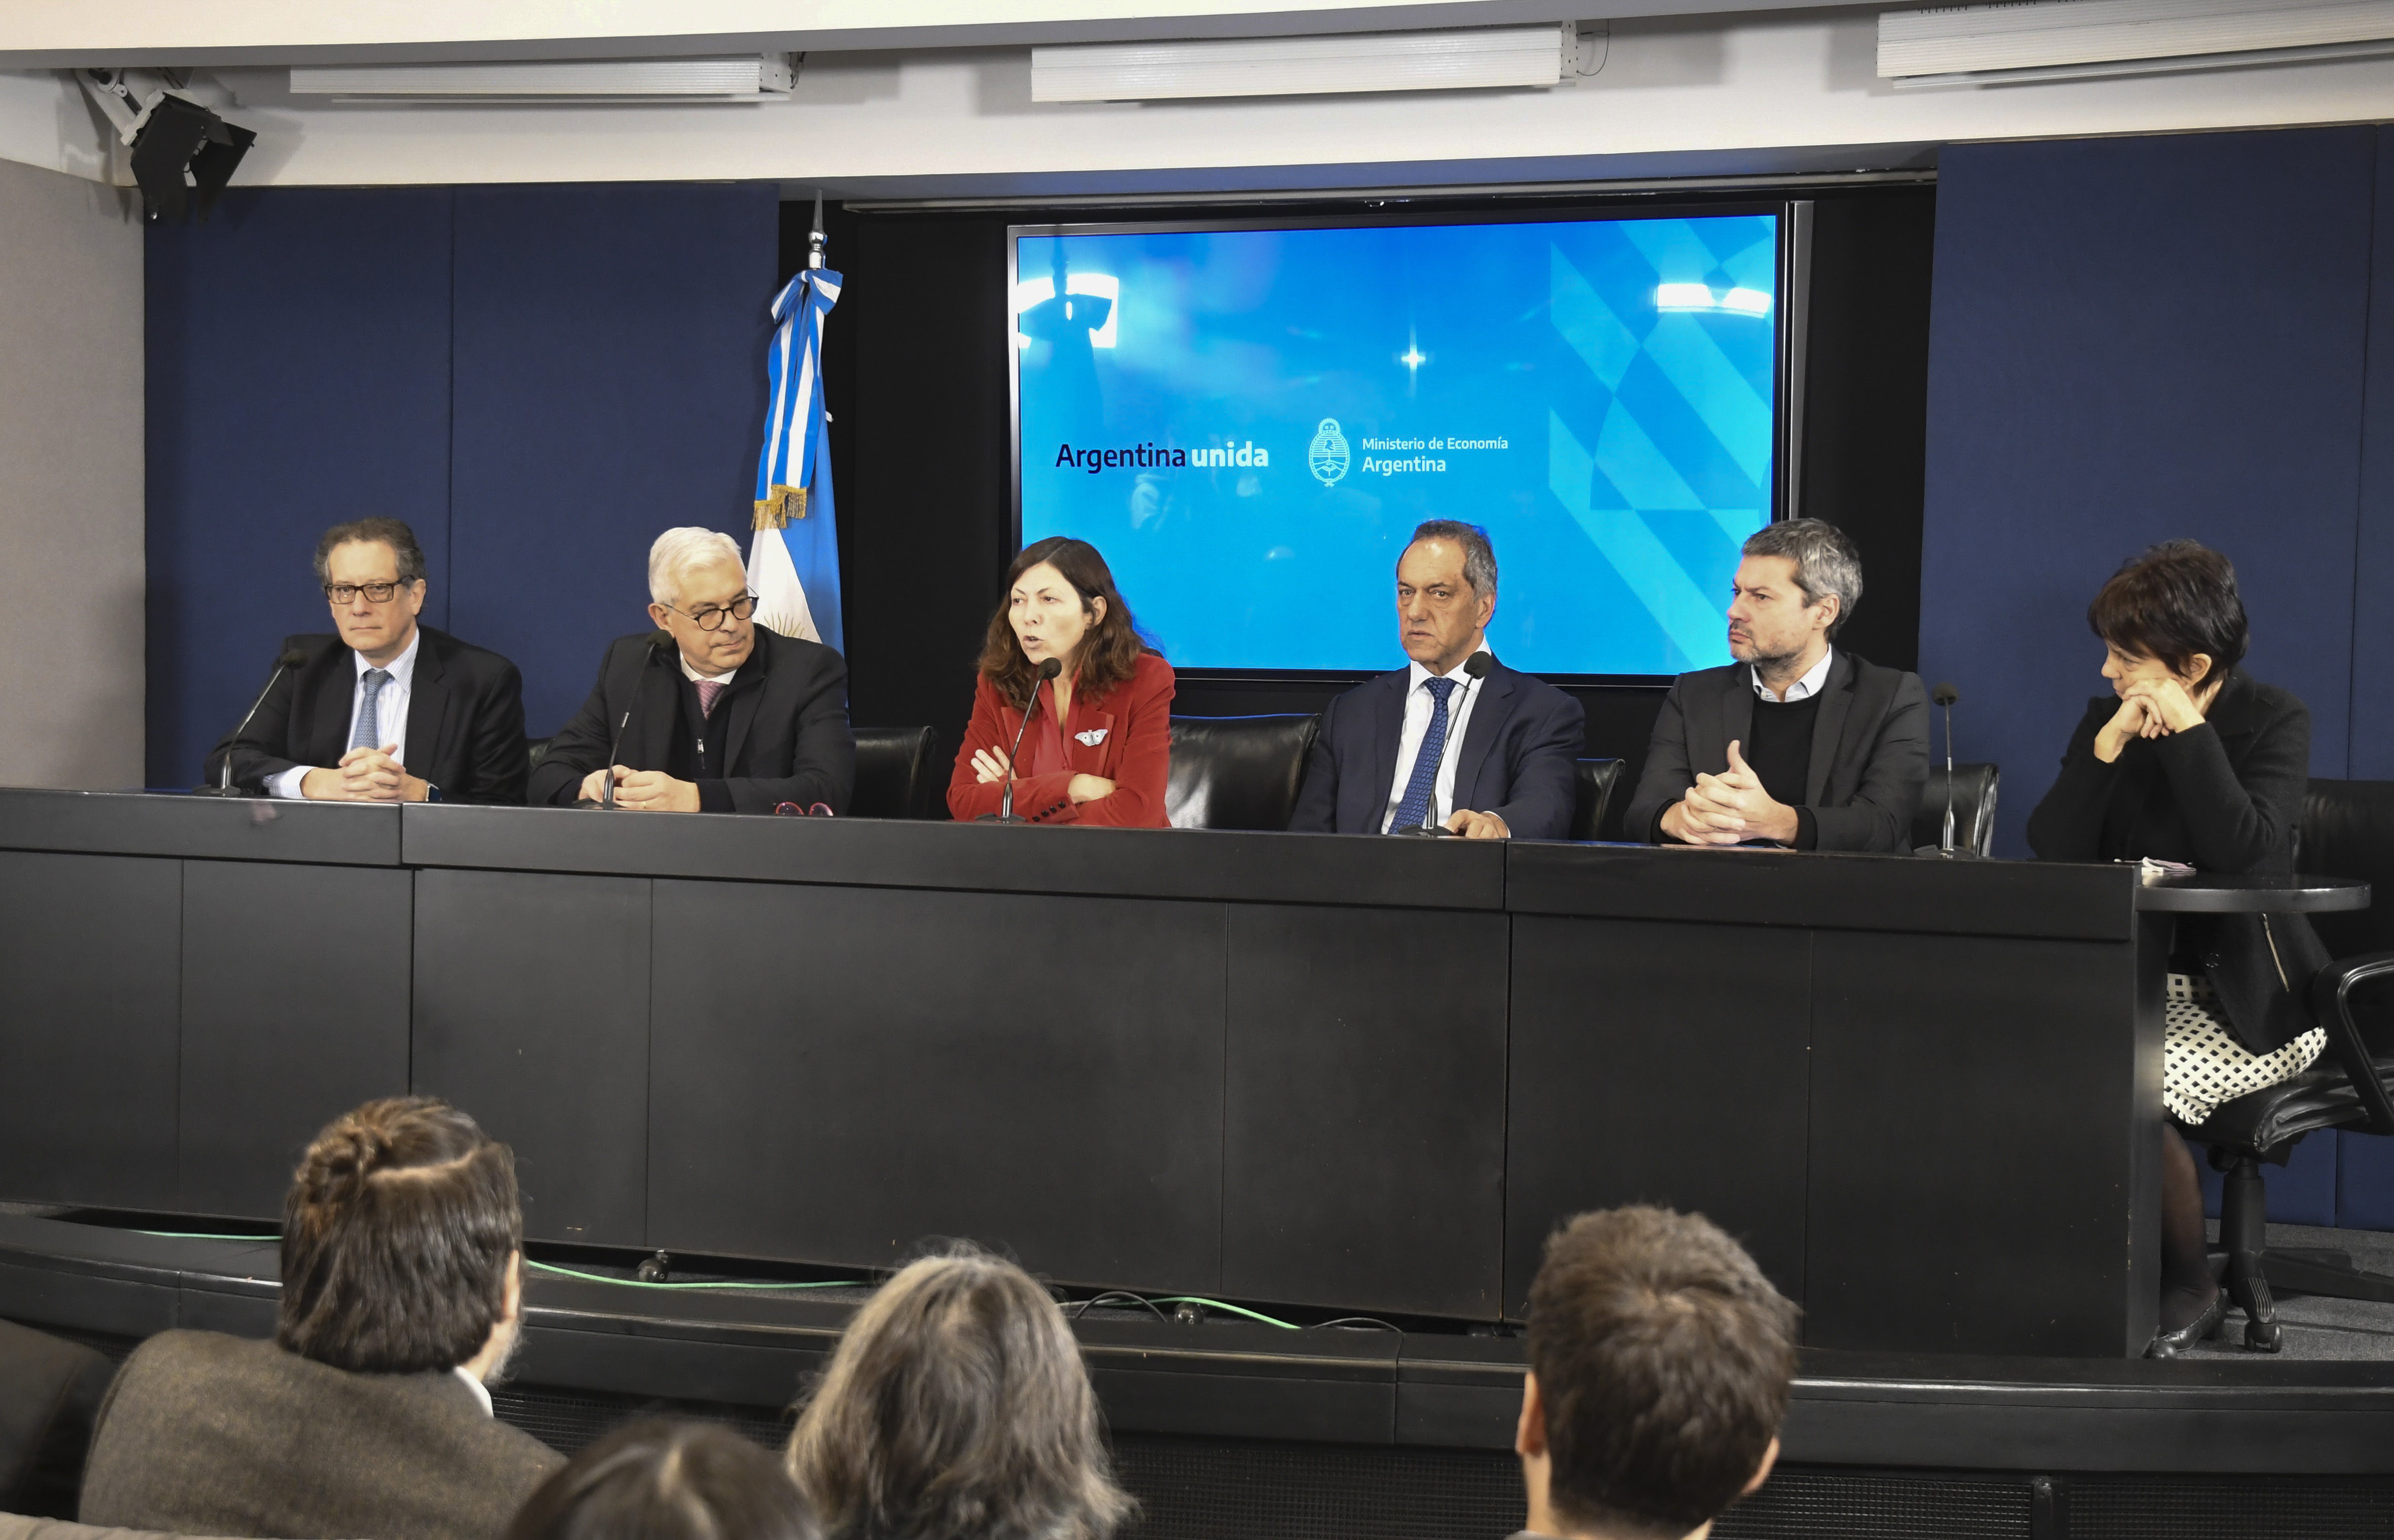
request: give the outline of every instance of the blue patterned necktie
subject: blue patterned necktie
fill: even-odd
[[[379,749],[383,741],[379,736],[378,698],[380,691],[391,677],[388,672],[381,669],[371,669],[362,675],[363,695],[358,710],[349,748],[352,750],[361,748]]]
[[[1431,678],[1425,683],[1434,698],[1430,721],[1415,758],[1408,784],[1389,828],[1391,831],[1422,826],[1428,818],[1444,745],[1449,732],[1449,697],[1456,686],[1453,678]]]

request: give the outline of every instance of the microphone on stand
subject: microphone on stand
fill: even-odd
[[[1979,859],[1977,849],[1959,849],[1956,845],[1956,815],[1954,800],[1953,726],[1952,708],[1958,701],[1958,690],[1950,683],[1940,683],[1932,691],[1932,699],[1944,710],[1947,744],[1945,759],[1946,777],[1946,802],[1940,843],[1936,847],[1921,846],[1914,854],[1947,859]]]
[[[1392,834],[1411,836],[1451,836],[1454,833],[1436,821],[1436,790],[1438,774],[1442,773],[1444,759],[1457,735],[1451,730],[1440,747],[1439,763],[1431,782],[1431,792],[1422,826],[1391,829]],[[1463,664],[1460,672],[1467,676],[1467,691],[1485,676],[1493,665],[1493,656],[1484,649],[1473,653]]]
[[[218,785],[196,787],[191,794],[217,797],[230,797],[247,795],[232,786],[230,779],[230,762],[239,739],[275,685],[285,672],[304,666],[310,657],[306,649],[294,646],[285,648],[278,656],[275,669],[255,702],[226,743]]]
[[[575,804],[578,808],[615,810],[615,784],[612,768],[629,723],[636,712],[639,698],[639,687],[644,679],[646,670],[655,662],[661,646],[671,644],[672,636],[668,631],[657,630],[648,638],[644,658],[635,679],[633,704],[625,712],[608,754],[605,767],[606,777],[600,799],[580,798]]]
[[[1001,808],[997,814],[980,816],[975,820],[1008,824],[1028,823],[1013,813],[1014,766],[1019,752],[1019,747],[1036,706],[1040,685],[1062,672],[1062,660],[1051,657],[1043,661],[1038,670],[1033,687],[1008,759],[1007,777],[1002,796]]]

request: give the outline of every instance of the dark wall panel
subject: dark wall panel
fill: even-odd
[[[182,863],[169,859],[0,852],[0,1198],[162,1210],[174,1207],[178,1060],[177,1044]],[[108,967],[90,966],[95,937],[109,937]]]
[[[1782,1290],[1801,1301],[1804,1288],[1807,1119],[1811,935],[1800,931],[1521,916],[1514,918],[1504,1307],[1508,1317],[1521,1317],[1546,1236],[1558,1223],[1584,1210],[1639,1202],[1702,1212],[1740,1240]]]
[[[1241,906],[1230,911],[1222,1245],[1225,1288],[1236,1297],[1486,1318],[1498,1312],[1503,1221],[1506,918],[1497,915]]]
[[[2091,595],[2120,561],[2158,539],[2190,536],[2225,551],[2237,562],[2254,627],[2253,672],[2299,694],[2312,709],[2314,773],[2339,777],[2347,766],[2354,642],[2352,587],[2377,130],[2342,128],[1949,147],[1940,159],[1930,367],[1921,658],[1924,672],[1959,685],[1958,755],[2004,766],[1998,852],[2024,855],[2024,818],[2051,782],[2070,728],[2104,683],[2083,614]]]
[[[660,881],[656,886],[651,1242],[658,1246],[867,1266],[897,1265],[922,1239],[960,1234],[1011,1253],[1033,1271],[1061,1279],[1139,1286],[1218,1287],[1221,1218],[1223,907],[1149,901],[843,889],[800,889]]]
[[[405,870],[196,860],[185,862],[181,962],[180,1207],[183,1211],[268,1220],[279,1217],[291,1173],[312,1133],[337,1115],[373,1097],[406,1094],[408,1088],[414,873]]]
[[[447,189],[232,189],[206,222],[150,225],[146,250],[147,551],[147,778],[153,787],[194,784],[207,749],[234,724],[265,681],[283,635],[333,629],[309,564],[315,540],[328,525],[374,513],[407,520],[426,551],[430,573],[425,620],[445,628],[449,612],[450,277],[451,195]]]
[[[2141,1014],[2128,946],[1821,932],[1814,937],[1805,1341],[1810,1346],[2111,1358],[2138,1351],[2152,1332],[2158,1191],[2160,1024],[2157,997]],[[2036,1330],[2021,1334],[2021,1298],[2038,1300]]]
[[[456,192],[454,471],[450,491],[455,555],[454,631],[515,659],[524,672],[528,732],[550,735],[588,694],[607,639],[648,628],[647,547],[664,529],[693,524],[727,531],[746,550],[765,404],[765,352],[778,255],[778,189],[770,183],[460,188]]]
[[[545,1240],[638,1246],[646,1241],[651,883],[647,879],[428,870],[416,873],[414,1090],[451,1100],[514,1149],[529,1237]]]

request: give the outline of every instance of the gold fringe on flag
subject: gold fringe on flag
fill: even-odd
[[[792,519],[804,519],[807,516],[808,489],[775,485],[770,498],[755,502],[753,529],[758,530],[785,529]]]

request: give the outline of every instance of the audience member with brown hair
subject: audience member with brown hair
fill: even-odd
[[[1111,1479],[1096,1400],[1072,1331],[1046,1291],[1019,1267],[975,1250],[917,1260],[899,1272],[854,1317],[800,1418],[788,1451],[790,1470],[832,1537],[854,1540],[1103,1540],[1122,1524],[1133,1505]]]
[[[1720,1513],[1760,1486],[1775,1462],[1796,1364],[1796,1308],[1776,1291],[1739,1245],[1703,1219],[1649,1207],[1582,1214],[1549,1238],[1543,1265],[1532,1286],[1528,1331],[1530,1364],[1517,1437],[1528,1494],[1528,1534],[1572,1540],[1703,1540]]]
[[[102,1407],[83,1488],[84,1522],[217,1536],[270,1536],[291,1540],[470,1540],[499,1536],[529,1494],[562,1461],[531,1436],[493,1419],[488,1389],[513,1348],[520,1316],[521,1219],[512,1155],[463,1113],[433,1099],[407,1098],[371,1102],[328,1125],[308,1148],[285,1199],[282,1296],[274,1342],[178,1329],[150,1338],[122,1368]]]
[[[821,1540],[821,1528],[787,1472],[770,1453],[724,1427],[697,1421],[644,1420],[623,1427],[584,1451],[542,1484],[513,1520],[506,1540]]]

